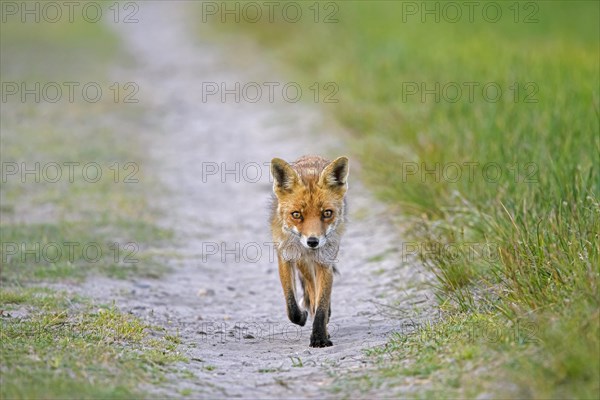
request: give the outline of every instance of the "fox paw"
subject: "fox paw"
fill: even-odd
[[[310,342],[310,347],[320,348],[325,347],[329,347],[333,345],[333,344],[328,338],[320,336],[311,335]]]
[[[300,326],[304,326],[306,322],[308,315],[308,311],[305,310],[301,311],[299,309],[299,311],[291,316],[290,315],[290,320],[291,322]]]

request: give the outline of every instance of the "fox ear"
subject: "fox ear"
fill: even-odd
[[[347,181],[349,170],[348,161],[347,157],[342,156],[337,158],[325,167],[320,176],[319,180],[319,184],[341,189],[342,187],[345,191],[347,188]]]
[[[273,177],[274,182],[273,186],[273,190],[276,195],[283,192],[288,192],[292,190],[299,182],[299,177],[295,170],[285,161],[279,158],[273,158],[271,162],[271,173]]]

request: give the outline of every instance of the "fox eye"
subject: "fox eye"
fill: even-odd
[[[291,214],[294,219],[300,219],[302,215],[301,214],[300,212],[296,211],[292,212]]]
[[[324,211],[323,212],[322,214],[324,218],[328,218],[332,217],[333,213],[333,211],[329,209]]]

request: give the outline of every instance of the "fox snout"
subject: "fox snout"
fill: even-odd
[[[324,245],[326,241],[326,237],[324,236],[308,236],[302,235],[301,238],[301,243],[307,248],[317,249],[318,248]]]
[[[325,222],[317,215],[308,216],[304,219],[299,227],[300,239],[302,245],[308,249],[317,249],[323,246],[326,241],[326,229],[328,229]]]

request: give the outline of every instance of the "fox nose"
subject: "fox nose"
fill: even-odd
[[[307,240],[307,245],[312,248],[313,248],[317,247],[319,243],[319,239],[316,237],[309,237]]]

